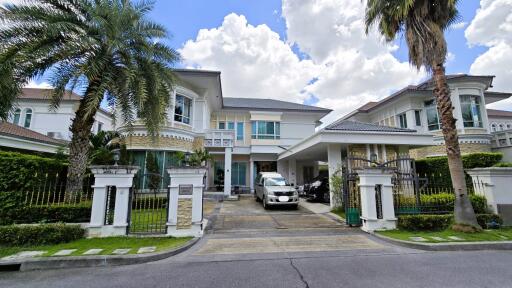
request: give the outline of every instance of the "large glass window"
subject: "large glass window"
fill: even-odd
[[[28,108],[26,109],[25,110],[25,116],[24,127],[26,128],[30,128],[31,124],[32,114],[32,109]]]
[[[244,138],[244,122],[237,122],[236,133],[236,139],[239,140],[243,140]]]
[[[460,97],[461,105],[461,109],[464,127],[483,127],[482,119],[480,109],[480,97],[472,95],[461,95]]]
[[[181,122],[186,124],[190,124],[191,104],[191,99],[181,95],[176,95],[175,112],[174,120],[178,122]]]
[[[232,173],[231,177],[232,181],[231,181],[233,186],[246,186],[246,179],[247,163],[241,162],[233,162],[232,165]]]
[[[233,122],[228,122],[228,128],[226,129],[231,130],[235,130],[235,123]]]
[[[440,120],[438,114],[436,102],[434,100],[430,100],[425,102],[425,107],[427,118],[428,131],[438,130],[442,127],[441,126]]]
[[[280,139],[280,122],[258,121],[253,121],[252,124],[252,139]]]
[[[18,107],[14,112],[13,119],[13,124],[19,125],[20,123],[21,111]]]
[[[222,121],[218,123],[218,129],[222,130],[226,129],[226,123]]]
[[[415,110],[415,118],[416,126],[420,126],[422,125],[421,122],[421,110]]]
[[[397,116],[398,118],[400,128],[406,128],[408,127],[407,122],[407,118],[405,113],[401,114]]]

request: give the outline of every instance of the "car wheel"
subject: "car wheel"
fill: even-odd
[[[262,199],[262,204],[264,209],[267,210],[269,208],[265,198],[264,196]]]
[[[292,209],[297,210],[298,210],[299,205],[297,204],[293,205],[292,204]]]
[[[260,200],[257,194],[256,193],[254,194],[255,200],[256,202],[260,202]]]
[[[330,201],[330,193],[324,193],[323,198],[323,199],[325,203],[329,203]]]

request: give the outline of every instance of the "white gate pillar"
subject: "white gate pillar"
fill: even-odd
[[[231,196],[231,184],[232,164],[232,148],[228,146],[225,150],[224,172],[224,197],[227,197]]]
[[[396,229],[396,219],[394,210],[392,185],[391,181],[393,172],[392,169],[386,168],[365,168],[358,171],[359,179],[359,184],[361,196],[361,208],[362,230],[369,232],[377,230]]]
[[[332,176],[340,176],[341,178],[342,161],[341,148],[341,144],[328,144],[328,168],[329,180],[330,184],[329,187],[334,187],[331,182]],[[330,204],[331,208],[335,208],[336,205],[334,197],[334,192],[331,188],[330,193]],[[341,193],[341,191],[337,191],[337,193]]]
[[[169,203],[167,229],[167,235],[177,237],[186,237],[184,236],[200,237],[203,233],[203,190],[204,186],[203,181],[207,169],[203,167],[181,167],[168,169],[167,170],[170,176],[169,195]]]
[[[91,166],[90,169],[94,175],[95,181],[93,186],[94,190],[91,217],[89,227],[89,237],[97,237],[120,236],[127,234],[129,207],[129,199],[130,189],[133,183],[133,178],[139,168],[135,166]],[[113,223],[109,224],[105,220],[107,205],[107,198],[110,187],[115,187],[115,201]]]

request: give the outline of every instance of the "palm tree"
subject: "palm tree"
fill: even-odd
[[[103,99],[111,106],[119,109],[123,122],[129,124],[137,117],[143,120],[150,133],[154,135],[165,117],[170,95],[175,81],[172,65],[179,60],[179,53],[158,41],[169,36],[164,27],[147,19],[147,14],[153,9],[153,1],[134,2],[129,0],[33,0],[15,4],[8,4],[0,8],[0,18],[3,22],[0,27],[0,117],[6,118],[16,96],[29,80],[49,74],[49,79],[55,88],[51,96],[51,108],[56,109],[67,90],[82,90],[83,95],[70,128],[73,136],[69,148],[69,165],[66,191],[66,195],[80,193],[89,155],[89,137],[96,113]]]
[[[457,0],[368,0],[366,8],[366,33],[368,34],[371,27],[377,25],[380,33],[389,41],[393,41],[398,34],[404,33],[409,51],[409,62],[419,69],[424,66],[432,75],[435,86],[434,92],[441,120],[452,183],[456,196],[454,214],[456,223],[458,228],[468,225],[479,229],[474,211],[468,196],[455,121],[452,111],[453,107],[450,97],[450,91],[446,78],[444,65],[447,53],[447,45],[443,32],[458,19]]]

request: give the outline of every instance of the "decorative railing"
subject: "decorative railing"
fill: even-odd
[[[233,147],[234,143],[235,136],[235,132],[232,130],[227,130],[211,129],[213,130],[209,130],[205,133],[205,137],[204,146],[207,147],[221,147],[219,148],[228,147]]]
[[[493,147],[505,147],[512,146],[512,129],[508,129],[510,130],[497,131],[492,133],[493,138],[491,142]]]

